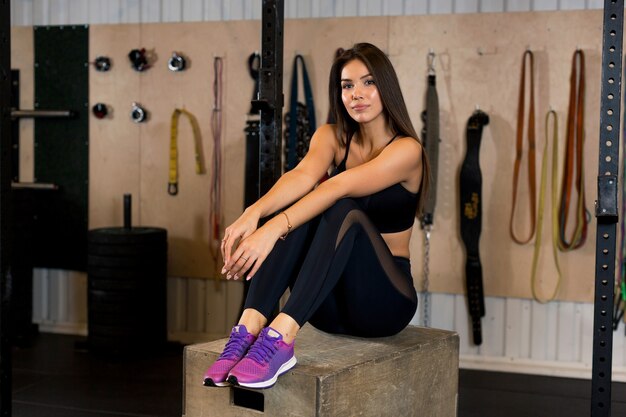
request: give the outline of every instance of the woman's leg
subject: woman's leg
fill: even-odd
[[[369,335],[384,335],[396,333],[404,327],[413,316],[417,303],[410,273],[399,268],[380,235],[354,200],[343,199],[324,212],[306,253],[285,308],[261,333],[244,358],[233,367],[228,377],[229,383],[250,388],[266,388],[272,386],[280,375],[286,372],[296,364],[293,339],[298,330],[320,307],[326,300],[336,299],[334,303],[329,301],[329,308],[343,308],[339,301],[356,304],[347,306],[345,323],[350,325],[349,332],[365,333]],[[373,323],[359,324],[358,315],[370,306],[386,314],[369,314]],[[354,262],[358,263],[355,273],[344,274],[347,266]],[[383,297],[383,304],[381,309],[379,297]],[[347,276],[350,280],[339,284]],[[355,329],[352,323],[353,319],[358,325]]]
[[[310,241],[310,236],[317,224],[317,218],[291,232],[286,240],[278,242],[251,282],[243,313],[237,325],[233,327],[228,341],[223,351],[218,358],[207,370],[204,375],[204,384],[208,386],[225,386],[229,384],[226,380],[233,367],[240,362],[249,349],[257,339],[281,296],[292,282],[301,263]]]
[[[280,298],[285,292],[287,288],[291,287],[306,255],[319,221],[319,217],[302,225],[289,234],[285,240],[278,240],[275,246],[251,281],[244,307],[244,311],[238,324],[250,325],[250,330],[257,334],[272,315]]]
[[[417,298],[410,272],[410,266],[407,259],[393,257],[382,237],[357,203],[351,199],[343,199],[324,212],[282,314],[287,315],[300,327],[315,315],[313,323],[328,331],[368,336],[380,336],[393,334],[403,329],[413,317],[417,306]]]

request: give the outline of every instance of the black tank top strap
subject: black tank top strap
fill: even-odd
[[[396,133],[390,140],[387,145],[388,145],[396,139],[399,135],[399,133]]]
[[[350,143],[351,145],[352,136],[351,136],[347,139],[345,153],[344,157],[340,163],[336,168],[335,172],[342,172],[346,170],[346,164],[349,153]],[[396,133],[390,140],[387,144],[388,145],[399,136],[399,133]]]
[[[346,167],[346,162],[348,157],[350,144],[351,144],[352,136],[351,136],[347,139],[345,153],[344,157],[336,169],[337,172],[341,172],[345,171]]]

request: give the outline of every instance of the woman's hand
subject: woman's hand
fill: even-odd
[[[257,229],[260,217],[258,213],[251,209],[247,209],[235,222],[225,229],[224,237],[221,243],[221,252],[225,265],[229,263],[233,250],[238,247],[239,242],[253,234]],[[227,272],[223,268],[222,273]]]
[[[281,235],[280,228],[276,226],[276,222],[272,219],[251,234],[242,238],[234,251],[231,255],[225,262],[222,272],[227,274],[227,279],[233,278],[237,279],[249,270],[246,279],[249,280],[252,278],[271,251]]]

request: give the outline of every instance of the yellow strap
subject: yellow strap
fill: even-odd
[[[541,177],[539,197],[538,218],[532,263],[531,276],[531,286],[533,298],[540,303],[546,303],[555,299],[561,285],[562,277],[558,256],[559,232],[557,197],[558,155],[558,118],[557,114],[554,110],[550,110],[546,115],[545,122],[545,140],[542,160]],[[539,294],[537,286],[537,267],[540,253],[544,207],[545,203],[545,195],[547,179],[547,173],[550,115],[553,119],[553,139],[551,181],[552,245],[553,256],[558,275],[554,289],[551,295],[547,298],[542,298]]]
[[[196,174],[200,175],[206,173],[206,169],[205,169],[202,151],[202,146],[201,135],[199,125],[197,120],[195,116],[191,113],[185,109],[181,109],[182,114],[186,115],[189,120],[192,127],[193,135],[194,136],[195,152]]]
[[[203,159],[201,135],[199,125],[195,116],[185,109],[175,109],[171,117],[170,146],[169,169],[169,174],[168,193],[175,196],[178,192],[178,149],[177,145],[178,129],[178,121],[181,114],[186,115],[191,124],[194,138],[195,148],[196,173],[200,175],[206,172]]]

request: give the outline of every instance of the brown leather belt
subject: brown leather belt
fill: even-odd
[[[585,75],[584,54],[582,50],[576,50],[573,56],[570,80],[570,90],[564,164],[559,211],[559,250],[568,251],[578,248],[584,244],[587,234],[587,211],[585,205],[583,153],[584,141],[584,111]],[[575,170],[575,184],[577,195],[574,212],[576,217],[574,230],[570,239],[566,239],[566,230],[569,214],[574,177]]]
[[[535,145],[535,111],[534,88],[534,59],[532,51],[526,50],[523,55],[519,95],[517,124],[516,147],[516,156],[514,166],[512,202],[510,221],[510,233],[513,240],[519,244],[524,244],[529,242],[534,236],[536,223],[536,178]],[[529,62],[529,82],[530,86],[529,97],[529,107],[528,122],[526,132],[528,139],[528,170],[530,217],[530,230],[525,238],[519,237],[515,232],[514,224],[518,190],[519,174],[523,153],[524,125],[525,114],[526,66],[527,57]]]

